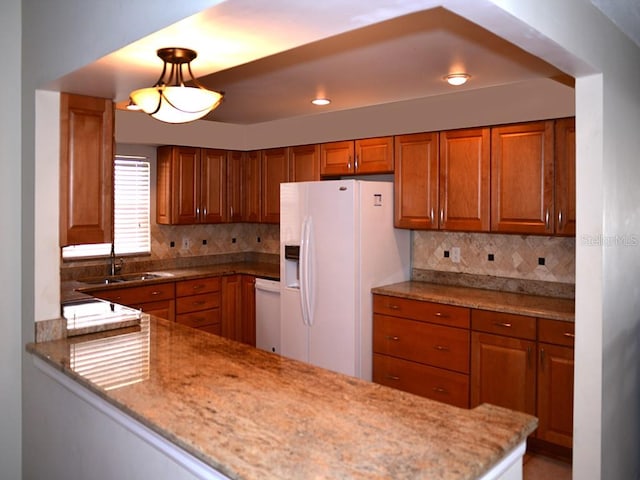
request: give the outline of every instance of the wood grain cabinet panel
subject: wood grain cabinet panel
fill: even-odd
[[[554,121],[542,121],[491,128],[491,230],[497,232],[544,234],[554,234]]]
[[[536,342],[532,341],[477,332],[472,332],[471,371],[471,408],[484,403],[488,403],[535,415],[536,389]]]
[[[156,222],[162,224],[181,225],[203,223],[223,223],[226,219],[226,154],[225,150],[202,149],[193,147],[171,146],[162,146],[157,148],[157,163]]]
[[[221,281],[219,277],[208,277],[176,282],[175,318],[177,323],[211,333],[220,335],[221,330],[221,309],[222,297],[221,288]]]
[[[321,163],[320,170],[321,176],[326,177],[360,174],[374,174],[393,173],[394,165],[393,137],[379,137],[363,139],[325,143],[320,146]]]
[[[438,143],[439,137],[437,133],[421,133],[417,134],[395,136],[394,207],[394,220],[396,228],[421,229],[438,229],[439,200],[438,155]]]
[[[114,125],[113,102],[109,99],[98,98],[62,93],[60,99],[60,227],[59,238],[61,247],[80,244],[109,243],[113,242],[113,173],[114,169],[113,146]]]
[[[469,407],[469,386],[470,318],[469,309],[447,305],[375,294],[373,298],[373,380],[378,383],[465,408]]]
[[[438,368],[385,355],[374,353],[373,358],[373,381],[377,383],[463,408],[469,408],[469,379],[467,375]]]
[[[490,128],[481,128],[440,132],[439,181],[439,228],[445,230],[472,231],[490,231]]]
[[[261,209],[260,222],[279,224],[280,220],[280,184],[288,181],[289,171],[289,153],[287,148],[275,148],[262,151],[261,182]]]
[[[575,236],[576,226],[576,148],[575,117],[555,120],[555,234],[560,235]]]
[[[262,169],[262,151],[252,151],[248,152],[244,152],[241,169],[242,183],[242,222],[259,223],[261,219],[262,183],[261,185]]]
[[[413,361],[464,373],[469,373],[469,361],[470,341],[469,330],[454,328],[384,315],[374,314],[374,326],[373,347],[376,352]]]
[[[229,223],[234,223],[241,222],[244,216],[243,209],[243,195],[244,191],[242,170],[243,164],[244,153],[239,151],[229,151],[227,158],[227,218]]]
[[[288,181],[294,182],[313,181],[320,181],[320,145],[315,145],[308,145],[294,146],[289,148],[289,177]]]

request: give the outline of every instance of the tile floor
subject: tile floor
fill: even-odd
[[[540,455],[535,455],[527,453],[524,458],[524,480],[572,480],[572,469],[570,464]]]

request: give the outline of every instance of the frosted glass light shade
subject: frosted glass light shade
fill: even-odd
[[[161,121],[169,123],[184,123],[196,120],[206,115],[220,104],[222,97],[220,93],[202,88],[185,86],[161,86],[139,89],[131,92],[130,96],[134,103],[140,107],[144,112]]]

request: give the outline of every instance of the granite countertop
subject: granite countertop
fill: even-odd
[[[214,276],[237,274],[246,274],[269,279],[279,279],[280,267],[278,263],[253,262],[240,262],[224,263],[184,268],[178,268],[154,269],[153,272],[163,273],[162,277],[142,280],[136,280],[119,283],[105,284],[92,284],[77,280],[72,280],[61,282],[61,303],[65,303],[82,300],[87,298],[86,294],[107,288],[125,288],[144,285],[148,285]]]
[[[107,340],[115,334],[104,333],[28,345],[27,350],[188,452],[231,478],[248,479],[285,478],[316,478],[473,479],[482,475],[527,437],[537,427],[537,420],[532,416],[485,404],[469,411],[288,359],[155,317],[144,315],[138,332],[150,348],[142,371],[149,372],[129,385],[108,389],[73,370],[74,355],[91,348],[89,342]]]
[[[435,302],[459,306],[508,313],[533,316],[543,318],[574,322],[575,303],[572,299],[490,290],[468,287],[444,285],[425,282],[407,281],[395,284],[383,286],[372,289],[372,293],[411,299]]]

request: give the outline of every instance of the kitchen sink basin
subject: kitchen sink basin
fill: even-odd
[[[163,272],[143,272],[141,273],[134,273],[109,276],[88,278],[79,280],[81,282],[86,284],[97,285],[101,284],[106,285],[118,283],[123,283],[135,281],[141,281],[172,277],[172,274]]]

